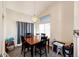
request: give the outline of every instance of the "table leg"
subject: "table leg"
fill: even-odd
[[[31,46],[31,57],[33,57],[33,46]]]
[[[48,54],[49,52],[49,39],[48,41]]]

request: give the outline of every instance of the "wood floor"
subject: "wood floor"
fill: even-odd
[[[8,52],[8,55],[11,57],[23,57],[23,54],[21,54],[21,46],[17,47],[14,47],[16,48]],[[59,54],[58,56],[54,51],[53,53],[52,49],[50,49],[50,50],[47,57],[63,57],[63,56]],[[27,54],[26,52],[26,57],[30,57],[31,55],[29,51]],[[33,56],[36,57],[40,57],[40,55],[35,55],[37,56]],[[44,57],[45,57],[45,55],[41,56]]]

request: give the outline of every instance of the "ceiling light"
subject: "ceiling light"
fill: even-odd
[[[39,19],[39,17],[37,16],[32,16],[32,18],[33,22],[37,22]]]
[[[33,22],[37,22],[39,19],[39,17],[37,15],[37,9],[39,8],[36,8],[37,6],[36,2],[34,0],[34,15],[32,17]]]

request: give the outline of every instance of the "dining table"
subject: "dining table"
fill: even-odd
[[[30,38],[32,37],[29,38],[25,38],[25,42],[26,42],[30,45],[31,51],[31,57],[35,56],[34,55],[33,52],[34,54],[33,50],[35,45],[41,41],[42,40],[35,37]],[[49,39],[47,39],[48,45],[48,54],[49,52]]]

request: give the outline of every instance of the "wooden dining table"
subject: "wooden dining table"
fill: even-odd
[[[36,37],[33,38],[25,38],[25,41],[30,45],[31,49],[31,57],[33,57],[33,52],[34,54],[33,50],[34,46],[42,40],[36,38]],[[48,53],[49,51],[49,39],[47,40],[48,42]]]

